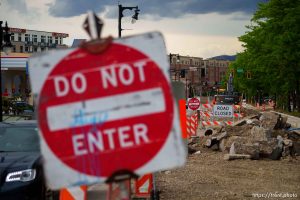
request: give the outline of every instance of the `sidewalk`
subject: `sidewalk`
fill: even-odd
[[[15,121],[21,121],[27,119],[23,116],[19,116],[9,115],[5,115],[3,116],[3,120],[4,122]]]

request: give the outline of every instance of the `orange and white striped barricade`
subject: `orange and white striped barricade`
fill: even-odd
[[[191,132],[191,126],[190,119],[187,115],[186,120],[186,129],[187,137],[190,137],[192,133]]]
[[[198,117],[197,112],[195,112],[189,116],[186,117],[186,127],[187,133],[189,137],[194,136],[198,135],[197,134],[198,122]]]
[[[202,121],[202,125],[205,126],[220,126],[227,125],[232,126],[233,124],[233,122],[231,121]]]
[[[195,136],[197,135],[198,121],[198,116],[196,112],[194,114],[190,116],[190,122],[191,136]]]
[[[81,187],[64,188],[60,190],[59,200],[87,200],[87,186],[79,186]]]
[[[224,124],[230,126],[234,125],[233,124],[233,122],[231,121],[224,121]]]
[[[150,198],[152,189],[153,187],[153,175],[151,174],[147,174],[145,175],[144,175],[135,180],[135,192],[134,196],[137,197]]]
[[[205,122],[210,121],[211,121],[212,117],[213,117],[212,112],[213,106],[208,100],[206,104],[202,104],[201,106],[202,110],[200,112],[200,117],[201,115],[200,121],[203,128],[205,123],[206,125],[207,123]]]
[[[200,116],[205,117],[209,119],[213,116],[211,111],[200,111]]]
[[[202,106],[203,108],[211,110],[213,106],[209,103],[205,103],[207,104],[202,104]]]
[[[242,118],[243,116],[243,114],[239,113],[234,113],[233,116],[237,118]]]
[[[243,114],[239,113],[234,113],[233,116],[234,118],[238,118],[238,120],[241,118],[243,118]]]
[[[220,121],[202,121],[202,126],[221,126],[222,124],[222,122]]]

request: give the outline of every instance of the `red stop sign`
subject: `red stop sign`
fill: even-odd
[[[190,98],[192,99],[189,99],[188,103],[188,107],[192,110],[196,110],[200,107],[200,103],[199,99],[195,98]]]
[[[147,56],[133,48],[119,44],[112,44],[102,55],[93,55],[81,49],[75,50],[58,63],[53,69],[45,81],[40,94],[39,105],[39,126],[45,141],[55,156],[68,166],[82,173],[95,176],[108,177],[120,170],[126,170],[133,171],[151,160],[161,149],[170,133],[173,121],[173,101],[170,86],[159,66]]]

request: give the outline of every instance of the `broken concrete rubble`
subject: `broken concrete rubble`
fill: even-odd
[[[238,122],[236,126],[230,126],[214,128],[210,127],[205,133],[198,143],[200,147],[221,151],[225,153],[230,153],[226,157],[227,160],[238,159],[242,158],[259,159],[267,158],[270,159],[277,160],[284,156],[295,156],[300,155],[300,135],[287,131],[286,128],[290,126],[287,122],[287,118],[270,112],[264,112],[264,113],[245,118],[244,122],[242,121]]]
[[[259,120],[261,121],[261,126],[266,129],[272,130],[274,129],[276,124],[277,124],[278,119],[278,115],[277,115],[274,113],[269,112],[265,112],[260,116]]]
[[[264,127],[253,126],[252,130],[251,128],[249,139],[255,141],[268,141],[271,137],[271,135],[270,130],[263,128]]]
[[[251,156],[246,154],[225,154],[224,156],[224,160],[228,160],[243,159],[251,159]]]
[[[249,155],[251,159],[259,159],[259,156],[260,148],[258,143],[250,144],[246,144],[235,142],[233,142],[230,151],[231,149],[230,154],[244,154]]]

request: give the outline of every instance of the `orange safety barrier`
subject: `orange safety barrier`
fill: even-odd
[[[187,127],[186,123],[187,119],[186,114],[186,101],[184,100],[179,100],[179,108],[180,122],[182,134],[182,138],[185,139],[187,139],[188,135],[187,134]]]
[[[62,200],[87,200],[87,186],[82,186],[78,187],[66,188],[60,190],[60,195],[59,199]]]
[[[192,115],[187,117],[186,123],[187,127],[187,134],[190,138],[191,136],[195,136],[197,135],[198,121],[198,115],[199,114],[195,113]]]

